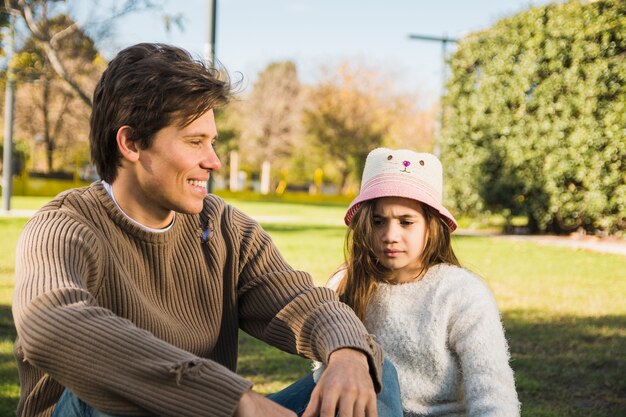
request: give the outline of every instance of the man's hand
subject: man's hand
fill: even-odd
[[[296,417],[295,413],[283,407],[261,395],[251,390],[247,390],[243,395],[233,417],[266,417],[270,416],[274,417]]]
[[[311,399],[302,417],[333,417],[337,415],[341,417],[377,417],[376,395],[373,384],[366,355],[358,350],[344,348],[333,352],[330,356],[328,364],[311,395]]]

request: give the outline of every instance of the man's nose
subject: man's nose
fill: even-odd
[[[220,169],[222,165],[220,160],[212,144],[209,144],[208,147],[204,153],[201,163],[202,168],[209,169],[207,170],[215,171]]]

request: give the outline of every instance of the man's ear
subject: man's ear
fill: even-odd
[[[125,125],[118,129],[116,137],[118,148],[123,158],[132,162],[138,161],[139,153],[140,149],[137,145],[136,141],[131,138],[132,132],[132,127]]]

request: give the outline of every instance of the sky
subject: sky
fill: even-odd
[[[441,91],[443,62],[442,43],[409,39],[410,34],[457,38],[491,26],[500,19],[537,5],[547,4],[550,0],[387,0],[383,1],[363,0],[217,0],[216,57],[230,73],[238,72],[243,74],[245,88],[250,90],[259,72],[273,61],[291,60],[296,63],[302,82],[313,83],[321,75],[323,66],[333,68],[344,62],[349,61],[378,71],[394,80],[396,88],[406,93],[417,93],[426,104],[435,102]],[[138,12],[118,19],[114,25],[113,36],[100,47],[108,59],[122,48],[140,42],[163,42],[180,46],[200,57],[204,57],[209,37],[209,0],[165,0],[161,11]],[[182,17],[183,30],[175,26],[166,32],[162,17],[164,13]],[[454,44],[448,44],[448,53],[453,50]],[[88,5],[92,2],[79,2]]]

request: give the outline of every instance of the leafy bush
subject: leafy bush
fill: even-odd
[[[582,228],[590,232],[602,231],[612,233],[626,230],[626,34],[626,3],[620,0],[574,1],[535,8],[503,20],[484,32],[472,34],[462,41],[450,61],[452,75],[448,83],[448,93],[444,100],[445,115],[442,144],[442,159],[449,177],[447,182],[450,204],[459,211],[470,214],[486,210],[505,214],[528,216],[530,227],[536,231],[567,232]]]

